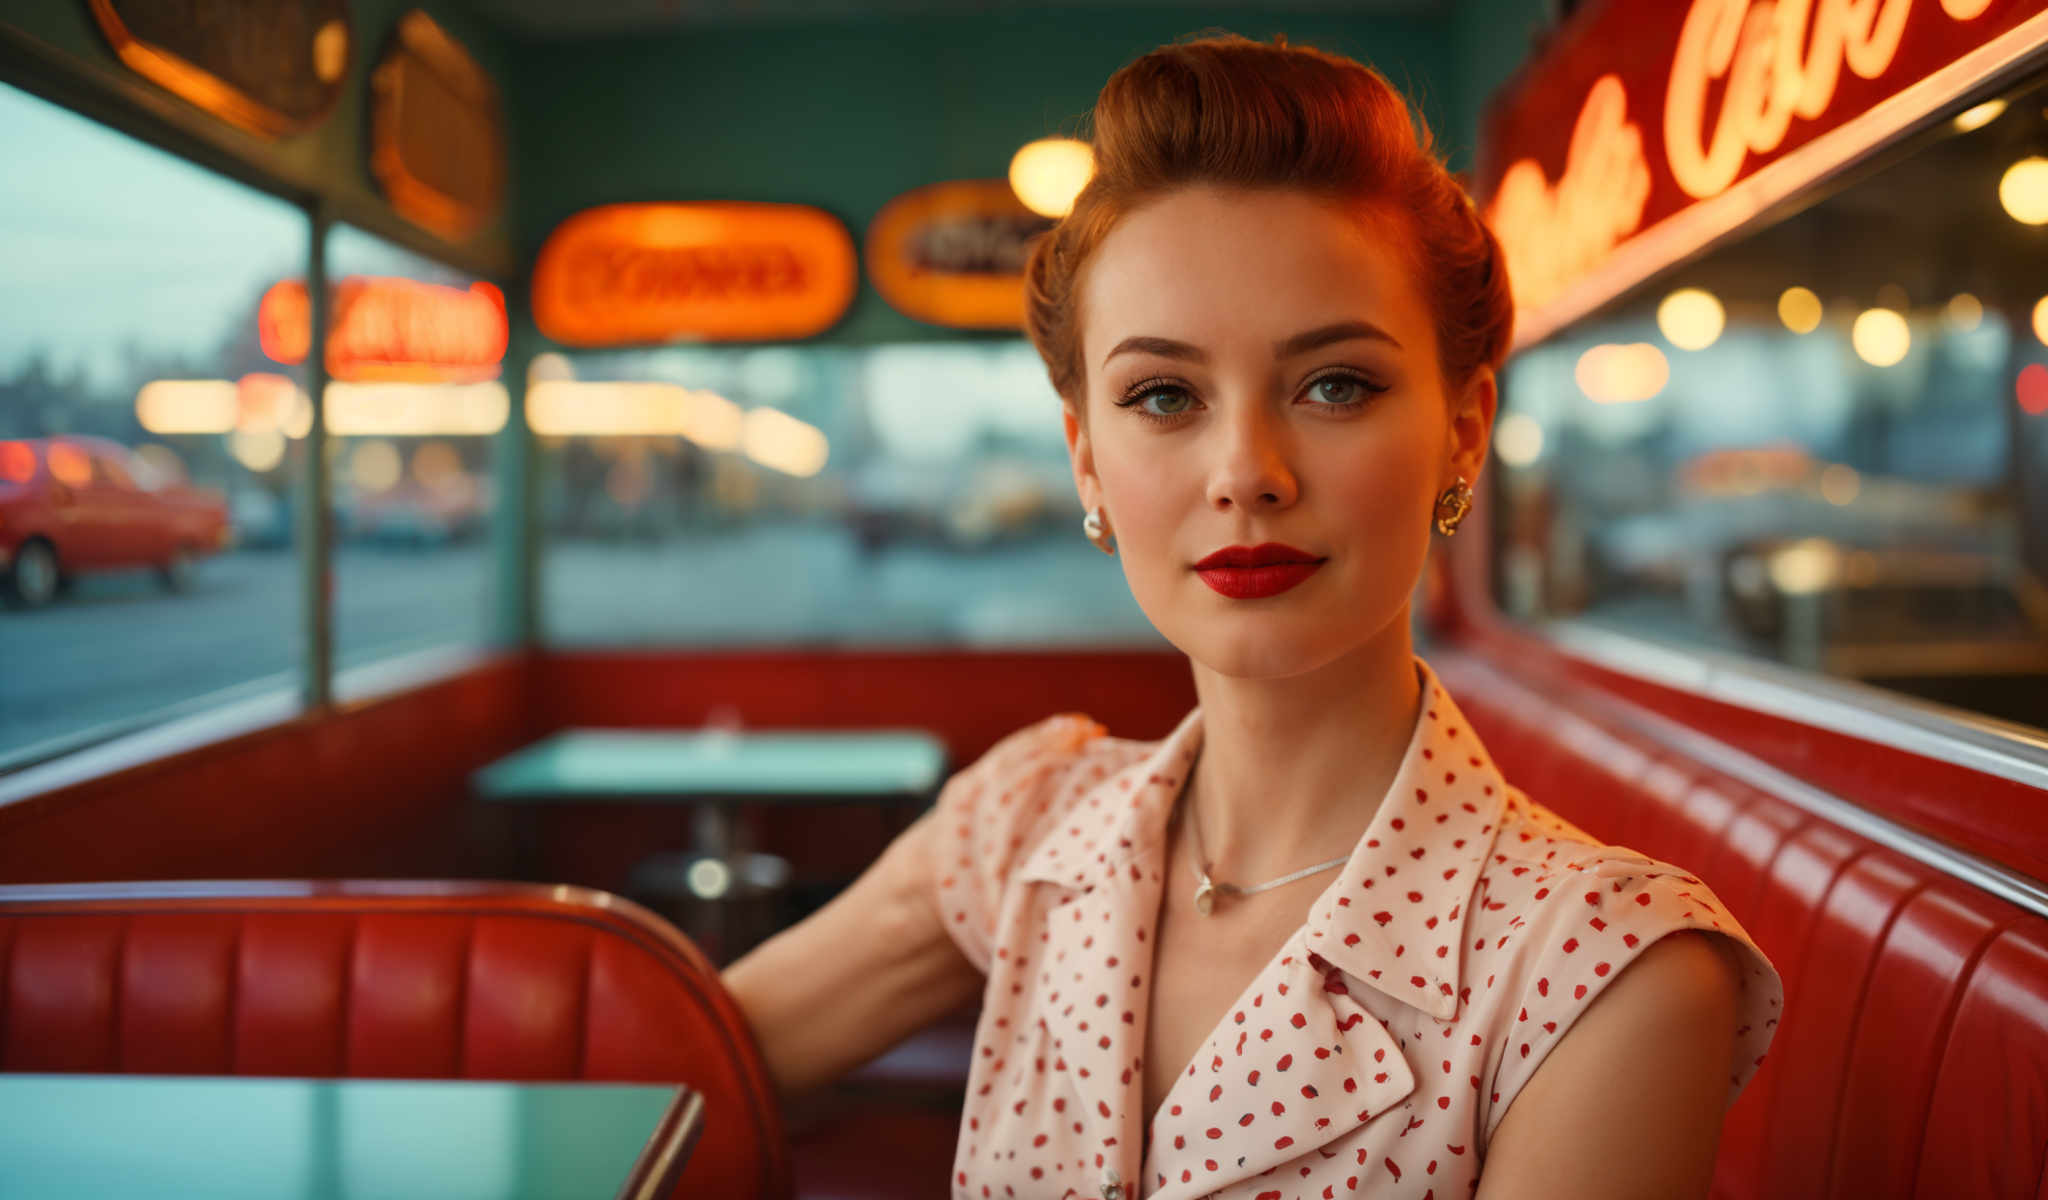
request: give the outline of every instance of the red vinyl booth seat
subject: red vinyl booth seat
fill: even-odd
[[[1786,1015],[1761,1069],[1726,1117],[1713,1190],[1715,1198],[2026,1198],[2048,1197],[2048,923],[2038,913],[1792,803],[1783,790],[1764,791],[1683,756],[1636,709],[1566,680],[1543,680],[1540,692],[1471,656],[1452,653],[1431,659],[1511,782],[1593,836],[1684,866],[1706,880],[1776,965],[1786,986]]]
[[[703,1094],[706,1124],[675,1195],[785,1200],[792,1188],[788,1153],[770,1083],[742,1019],[707,960],[667,924],[619,898],[586,889],[503,884],[226,882],[0,887],[0,1071],[683,1082]]]

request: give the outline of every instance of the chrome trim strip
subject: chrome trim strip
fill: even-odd
[[[287,684],[262,695],[213,707],[195,714],[165,720],[157,713],[141,719],[157,721],[133,732],[116,732],[105,740],[11,772],[0,778],[0,808],[41,794],[73,786],[256,731],[288,723],[303,714],[297,689]]]
[[[673,1190],[690,1153],[701,1134],[705,1103],[702,1096],[690,1087],[678,1085],[676,1098],[664,1113],[617,1195],[620,1200],[659,1200]]]
[[[484,666],[503,656],[503,652],[469,643],[441,643],[342,668],[335,673],[331,696],[336,704],[352,705],[439,682]]]
[[[1604,715],[1680,756],[1710,768],[1869,841],[1996,896],[2034,914],[2048,918],[2048,885],[1901,825],[1802,780],[1739,749],[1622,698],[1595,692],[1589,703]],[[1503,688],[1522,691],[1533,702],[1552,702],[1483,658],[1477,665],[1500,681]]]
[[[1517,314],[1512,349],[1516,351],[1534,345],[1637,285],[1744,226],[1773,207],[1846,168],[1985,83],[2026,63],[2048,44],[2048,14],[2042,12],[1744,178],[1713,198],[1699,201],[1620,245],[1598,266],[1547,303]]]
[[[279,675],[177,703],[170,711],[147,714],[94,731],[106,733],[105,740],[66,753],[64,744],[42,744],[62,755],[0,775],[0,809],[35,796],[72,786],[310,716],[301,704],[301,695],[285,675]],[[464,674],[499,658],[499,652],[471,647],[444,647],[341,671],[336,680],[336,693],[353,706]],[[240,700],[226,699],[266,682],[272,690]],[[178,717],[170,714],[201,706],[205,709]]]
[[[1707,651],[1673,648],[1577,620],[1531,626],[1531,631],[1578,657],[1615,672],[1705,698],[1898,749],[2048,792],[2048,733],[1915,700],[1876,687],[1799,672],[1776,665]]]

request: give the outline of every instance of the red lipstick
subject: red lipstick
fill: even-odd
[[[1255,547],[1231,546],[1217,551],[1194,564],[1195,571],[1210,588],[1223,595],[1235,599],[1255,599],[1279,594],[1292,588],[1313,574],[1327,560],[1286,544],[1268,542]]]

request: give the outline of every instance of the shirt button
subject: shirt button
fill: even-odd
[[[1101,1200],[1125,1200],[1125,1191],[1117,1173],[1113,1170],[1108,1170],[1105,1175],[1104,1183]]]

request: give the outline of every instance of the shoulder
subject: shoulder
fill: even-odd
[[[1648,947],[1581,1018],[1526,1086],[1488,1140],[1484,1198],[1555,1196],[1557,1181],[1572,1180],[1573,1196],[1703,1195],[1713,1166],[1727,1096],[1726,1073],[1742,1003],[1742,988],[1735,969],[1705,934],[1683,930]]]
[[[972,960],[986,971],[989,945],[1004,898],[1016,869],[1047,839],[1061,835],[1067,816],[1095,784],[1145,755],[1154,745],[1110,737],[1101,724],[1082,714],[1069,713],[1052,716],[1013,732],[948,781],[938,797],[928,844],[939,906],[947,927]]]
[[[1730,1104],[1758,1067],[1782,1014],[1783,990],[1777,971],[1704,879],[1677,865],[1593,838],[1513,791],[1482,883],[1486,899],[1475,914],[1485,945],[1504,949],[1500,982],[1514,1002],[1497,1009],[1494,1032],[1501,1045],[1489,1128],[1498,1125],[1558,1046],[1590,1044],[1582,1053],[1598,1057],[1631,1036],[1665,1035],[1675,1028],[1692,1030],[1690,1047],[1718,1042],[1713,1078],[1720,1097]]]

